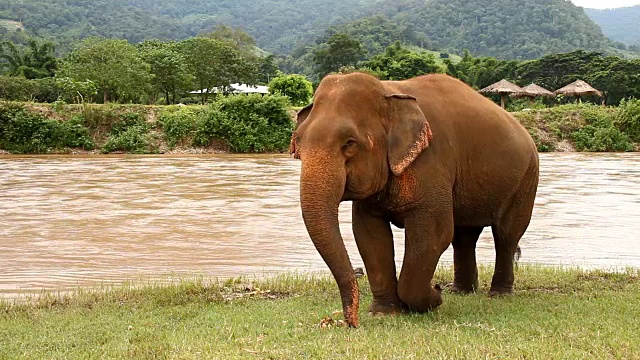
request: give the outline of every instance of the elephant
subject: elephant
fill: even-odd
[[[431,74],[400,81],[383,81],[365,73],[330,74],[322,79],[315,92],[313,103],[298,112],[296,128],[292,135],[290,153],[301,161],[300,203],[304,224],[313,243],[337,282],[346,323],[351,327],[358,327],[359,289],[339,228],[338,211],[340,201],[352,201],[352,228],[358,250],[363,260],[373,297],[369,312],[376,313],[427,312],[442,304],[441,287],[431,285],[437,264],[443,252],[452,244],[454,253],[454,282],[451,290],[462,293],[474,292],[479,286],[475,250],[477,241],[484,227],[491,226],[496,254],[490,295],[512,293],[514,280],[513,257],[530,222],[539,178],[539,162],[537,148],[528,131],[506,111],[459,80],[443,74]],[[405,252],[399,277],[396,272],[391,224],[405,229]]]

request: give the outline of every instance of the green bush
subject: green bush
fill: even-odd
[[[618,109],[618,112],[615,118],[615,125],[631,137],[631,139],[636,142],[640,142],[640,99],[625,99],[622,100]]]
[[[293,125],[288,110],[287,98],[280,96],[238,95],[223,98],[204,111],[197,122],[193,142],[195,146],[208,146],[212,140],[216,139],[225,141],[231,151],[245,153],[283,151],[288,148]]]
[[[572,138],[577,151],[607,152],[614,151],[632,151],[634,146],[629,137],[629,136],[615,127],[613,119],[616,115],[611,109],[600,106],[588,104],[574,105],[580,109],[580,115],[583,119],[586,125],[572,132]]]
[[[112,122],[111,135],[118,135],[122,133],[126,132],[133,127],[137,127],[141,130],[145,132],[149,130],[149,125],[144,117],[139,113],[130,111],[119,114],[116,115]]]
[[[0,99],[11,101],[31,101],[35,100],[38,93],[38,85],[36,81],[27,79],[20,77],[16,77],[0,76]]]
[[[76,120],[64,121],[49,119],[38,113],[28,111],[24,107],[13,104],[1,104],[0,109],[0,148],[15,153],[47,153],[53,150],[61,150],[65,148],[81,148],[89,150],[95,146],[89,134],[89,130]]]
[[[588,125],[573,133],[576,150],[581,151],[606,152],[613,151],[633,151],[634,147],[627,135],[616,128],[612,126],[608,127],[597,127],[592,125]]]
[[[163,130],[166,141],[170,148],[173,148],[178,145],[187,145],[189,141],[193,138],[196,128],[196,123],[198,118],[201,114],[191,109],[186,108],[177,110],[173,107],[160,114],[159,118],[159,122]]]
[[[150,149],[150,136],[146,127],[137,125],[133,125],[112,135],[107,141],[105,145],[103,146],[102,151],[106,153],[110,152],[119,151],[142,154],[143,153],[155,152]]]
[[[272,79],[268,85],[270,90],[273,94],[280,95],[287,97],[293,106],[304,106],[308,104],[313,94],[313,84],[309,81],[308,81],[304,75],[293,74],[291,75],[281,75]]]

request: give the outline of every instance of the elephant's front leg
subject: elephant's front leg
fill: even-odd
[[[437,307],[442,303],[441,290],[438,286],[432,288],[431,284],[436,267],[440,257],[452,242],[454,229],[452,211],[446,208],[441,208],[436,210],[417,210],[405,218],[405,253],[398,288],[399,297],[411,310],[422,312],[428,311]]]
[[[393,238],[389,222],[370,213],[362,203],[353,201],[353,232],[359,251],[364,262],[373,297],[373,302],[369,308],[370,313],[395,313],[403,311],[405,306],[400,300],[397,294],[397,282],[394,255]]]

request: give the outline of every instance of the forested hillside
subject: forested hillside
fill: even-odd
[[[615,9],[602,10],[594,9],[585,9],[586,14],[601,27],[604,33],[613,40],[619,41],[629,45],[640,45],[640,5],[635,6]]]
[[[568,1],[558,0],[489,0],[479,1],[457,0],[432,0],[428,5],[403,14],[404,20],[419,29],[424,29],[426,35],[436,48],[457,49],[467,49],[473,53],[504,58],[529,59],[537,58],[550,53],[564,52],[579,49],[588,49],[601,50],[606,48],[609,42],[598,27],[586,16],[582,9],[577,7]]]
[[[149,39],[184,39],[210,29],[219,23],[242,28],[254,37],[259,47],[277,54],[289,54],[294,48],[313,43],[332,26],[335,33],[342,27],[356,36],[368,50],[384,48],[388,44],[375,40],[380,36],[389,39],[401,38],[411,44],[433,49],[461,53],[466,49],[475,54],[518,59],[533,59],[547,54],[580,49],[602,51],[613,51],[610,42],[580,8],[565,0],[429,0],[203,0],[11,0],[0,3],[0,19],[17,21],[24,25],[26,31],[56,41],[59,52],[65,52],[79,39],[91,36],[123,38],[135,43]],[[376,21],[361,21],[376,15],[384,15]],[[386,33],[376,34],[381,29]]]
[[[357,14],[361,10],[365,9],[376,0],[168,0],[11,0],[7,2],[0,2],[0,18],[21,21],[27,29],[41,36],[48,36],[64,48],[82,38],[96,36],[123,38],[135,43],[150,39],[183,39],[212,28],[218,23],[242,28],[256,38],[258,46],[277,53],[289,52],[299,39],[322,33],[331,23],[343,21]]]

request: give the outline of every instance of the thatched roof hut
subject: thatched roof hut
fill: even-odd
[[[522,88],[504,79],[487,87],[478,91],[483,94],[497,94],[501,96],[501,104],[502,108],[505,108],[507,96],[513,94],[522,92]]]
[[[602,92],[594,88],[583,80],[578,80],[562,88],[555,91],[554,94],[562,94],[568,96],[575,96],[579,98],[583,96],[594,95],[601,97],[603,96]]]
[[[532,84],[522,88],[522,92],[513,94],[512,97],[527,97],[531,98],[540,97],[553,97],[554,93],[542,87],[532,83]]]

